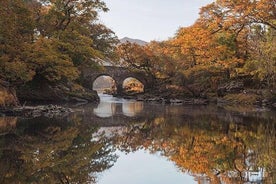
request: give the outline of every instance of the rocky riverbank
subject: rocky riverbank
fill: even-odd
[[[47,117],[62,116],[67,115],[72,112],[74,111],[70,108],[50,104],[50,105],[31,106],[16,107],[8,109],[0,109],[0,116],[13,116],[20,117],[31,118],[43,116]]]
[[[48,105],[48,104],[81,103],[81,104],[88,103],[99,103],[99,98],[96,92],[82,87],[75,84],[60,84],[56,85],[42,84],[29,84],[17,90],[19,99],[15,93],[15,89],[10,88],[2,83],[0,83],[0,116],[11,116],[30,117],[45,116],[49,117],[65,115],[73,111],[72,109],[61,106],[53,105]],[[160,86],[150,91],[140,94],[126,94],[114,95],[121,98],[122,98],[153,103],[174,104],[181,105],[206,105],[210,103],[216,103],[219,105],[255,105],[276,108],[276,94],[274,90],[262,89],[252,89],[245,87],[243,83],[239,81],[233,81],[219,86],[216,92],[210,92],[209,89],[203,90],[196,92],[192,90],[194,88],[187,88],[178,86],[169,88],[165,86]],[[24,105],[26,101],[30,101],[42,104],[47,104],[42,106],[20,106],[19,100]]]
[[[231,81],[231,82],[223,84],[219,86],[216,92],[211,92],[207,89],[197,93],[193,91],[189,91],[186,89],[165,89],[165,87],[150,91],[145,93],[139,94],[125,94],[115,95],[118,97],[129,99],[134,99],[138,101],[153,102],[171,104],[176,104],[199,105],[205,105],[211,103],[215,103],[219,105],[252,105],[269,107],[276,108],[276,91],[271,89],[254,89],[246,87],[241,81]]]

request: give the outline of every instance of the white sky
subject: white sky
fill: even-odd
[[[214,1],[215,0],[142,0],[104,0],[110,10],[109,12],[100,14],[100,21],[113,30],[119,38],[128,37],[136,39],[141,39],[145,41],[156,40],[160,41],[168,38],[174,36],[179,27],[182,27],[192,25],[199,16],[198,14],[200,7],[204,6]]]

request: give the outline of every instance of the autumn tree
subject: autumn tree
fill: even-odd
[[[116,47],[119,42],[118,38],[112,30],[108,28],[104,25],[99,23],[97,23],[89,25],[90,37],[93,41],[92,46],[95,50],[99,50],[101,52],[105,59],[110,60],[116,60],[117,58],[116,51]]]
[[[199,21],[206,26],[214,36],[225,34],[229,35],[231,47],[234,52],[233,55],[239,62],[239,64],[231,68],[242,68],[242,66],[254,57],[255,57],[252,51],[258,49],[258,48],[253,49],[253,47],[258,47],[259,43],[253,42],[256,41],[255,36],[252,37],[252,33],[256,31],[256,27],[262,27],[265,32],[276,29],[276,11],[275,13],[276,6],[275,0],[264,0],[258,1],[240,0],[236,1],[226,0],[217,0],[217,1],[206,6],[201,9]],[[265,39],[266,35],[262,35],[262,39]],[[273,33],[271,36],[273,37]],[[261,40],[258,41],[262,42]]]
[[[66,62],[62,64],[66,69],[67,73],[59,74],[62,75],[72,73],[72,76],[67,75],[67,79],[75,79],[78,75],[76,70],[80,71],[82,67],[98,67],[97,59],[106,57],[111,54],[114,43],[116,41],[116,37],[112,31],[101,24],[101,30],[94,28],[100,26],[97,22],[98,15],[98,11],[106,11],[108,10],[103,1],[91,1],[61,0],[56,1],[43,1],[37,14],[37,20],[38,44],[49,40],[49,42],[55,43],[56,46],[52,47],[52,51],[56,53],[57,58],[61,58]],[[33,59],[35,63],[38,58],[34,57]],[[39,39],[43,39],[45,40],[39,43]],[[44,55],[48,55],[48,53],[44,53]],[[34,46],[39,48],[39,45]],[[98,46],[101,44],[102,42],[102,46]],[[58,63],[60,62],[54,61],[52,61]],[[47,40],[44,39],[46,36]]]
[[[67,81],[71,81],[78,78],[82,67],[91,67],[98,68],[98,59],[113,57],[113,51],[118,40],[114,33],[103,25],[98,23],[98,12],[108,10],[104,2],[91,0],[86,1],[70,0],[43,0],[13,1],[9,0],[7,1],[1,1],[0,35],[1,51],[0,55],[1,63],[0,74],[3,79],[10,82],[17,81],[25,82],[31,80],[33,76],[50,82]]]
[[[28,7],[23,1],[19,0],[11,1],[13,0],[1,0],[0,3],[0,79],[9,82],[13,84],[19,84],[23,83],[32,79],[34,72],[29,66],[27,62],[26,62],[33,39],[34,19],[31,11]]]
[[[226,80],[230,80],[234,78],[250,76],[262,81],[264,80],[269,85],[275,84],[274,66],[275,59],[273,55],[273,51],[275,40],[275,35],[271,34],[275,29],[275,1],[258,1],[240,0],[236,1],[228,0],[218,0],[202,8],[201,9],[199,18],[192,26],[180,28],[172,39],[170,39],[169,53],[175,60],[173,61],[183,68],[182,71],[187,79],[186,86],[193,85],[191,91],[202,86],[206,89],[216,89],[218,84]],[[263,30],[262,34],[257,33],[256,26]],[[259,34],[259,40],[255,39]]]
[[[155,79],[155,77],[157,70],[157,64],[155,60],[155,57],[151,51],[146,47],[139,45],[135,43],[126,42],[118,46],[118,50],[117,51],[120,58],[119,64],[123,66],[127,67],[133,70],[139,70],[143,71],[149,75],[149,76],[153,76]]]
[[[258,26],[257,25],[251,30],[250,37],[250,46],[249,51],[250,55],[245,65],[241,70],[241,74],[248,75],[254,79],[254,80],[258,81],[259,85],[263,85],[267,86],[271,88],[275,88],[276,86],[276,72],[275,74],[276,68],[276,54],[275,56],[276,50],[276,38],[275,34],[276,30],[272,29],[267,29],[266,27]]]
[[[162,79],[166,79],[166,78],[170,79],[176,76],[177,74],[180,70],[181,69],[177,60],[170,52],[170,48],[171,46],[169,41],[159,41],[161,42],[155,41],[151,41],[146,47],[152,52],[155,57],[155,62],[157,66],[157,72],[156,74],[158,78]]]

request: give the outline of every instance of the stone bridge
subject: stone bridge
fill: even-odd
[[[102,76],[110,76],[115,82],[117,90],[117,94],[122,94],[123,92],[123,84],[124,80],[130,77],[134,78],[140,81],[144,86],[144,91],[148,91],[151,88],[153,81],[152,77],[148,76],[147,76],[145,72],[138,71],[136,72],[128,70],[127,68],[115,66],[104,66],[104,69],[99,71],[94,69],[86,68],[82,70],[82,85],[87,88],[91,89],[95,80],[99,77]]]

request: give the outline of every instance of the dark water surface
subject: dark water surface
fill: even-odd
[[[97,106],[91,104],[79,107],[73,107],[75,112],[62,117],[25,119],[13,117],[0,118],[0,184],[43,183],[71,183],[124,184],[221,184],[235,183],[250,184],[260,183],[276,184],[276,115],[275,111],[261,108],[249,107],[190,106],[153,104],[119,99],[110,96],[102,95],[102,102]]]

